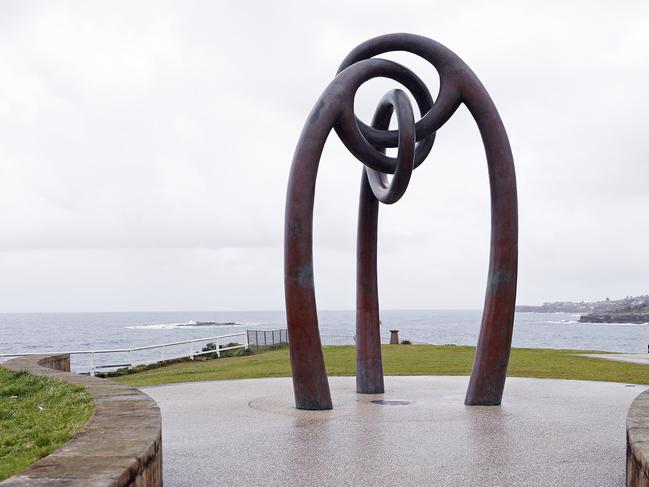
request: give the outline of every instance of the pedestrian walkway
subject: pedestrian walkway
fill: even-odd
[[[649,354],[631,353],[613,353],[609,354],[582,354],[579,356],[615,361],[623,362],[640,364],[645,365],[649,365]]]

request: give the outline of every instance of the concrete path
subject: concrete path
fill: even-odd
[[[580,356],[615,361],[633,363],[645,365],[649,365],[649,354],[635,353],[616,353],[614,354],[580,354]]]
[[[204,382],[144,388],[159,404],[162,410],[165,487],[235,485],[339,486],[343,485],[436,486],[623,486],[625,468],[625,415],[631,400],[646,388],[613,383],[509,378],[502,407],[465,407],[463,403],[468,377],[387,377],[385,397],[354,393],[354,378],[330,378],[335,410],[314,412],[293,409],[291,379],[268,379]],[[387,405],[372,403],[379,398],[397,402]]]

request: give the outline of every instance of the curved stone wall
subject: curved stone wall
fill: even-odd
[[[161,418],[159,408],[153,400],[138,389],[103,379],[70,373],[69,355],[40,355],[13,359],[1,365],[13,370],[26,370],[36,375],[46,376],[64,380],[70,383],[84,386],[94,399],[95,409],[85,429],[59,449],[30,466],[18,474],[0,483],[2,487],[20,487],[51,485],[55,486],[118,487],[128,486],[147,487],[162,487],[162,461]]]
[[[626,482],[627,486],[649,486],[649,389],[635,398],[628,411],[626,429],[627,427],[627,453]]]

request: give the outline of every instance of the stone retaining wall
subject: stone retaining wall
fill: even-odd
[[[68,354],[58,354],[60,355],[42,356],[36,361],[36,365],[40,368],[44,367],[48,369],[52,369],[58,371],[66,372],[70,372],[70,358]],[[21,359],[21,363],[23,362]]]
[[[649,486],[649,389],[634,399],[629,409],[627,416],[627,452],[626,483],[628,487]]]
[[[13,359],[1,365],[13,370],[26,370],[34,374],[61,379],[69,383],[84,386],[95,401],[95,410],[85,429],[59,449],[30,466],[18,474],[0,483],[2,487],[60,486],[73,487],[122,487],[126,486],[145,487],[162,487],[162,459],[161,418],[159,408],[153,400],[138,389],[103,379],[70,373],[69,355],[40,355]]]

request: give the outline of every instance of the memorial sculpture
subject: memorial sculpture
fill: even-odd
[[[306,122],[296,147],[289,178],[285,215],[285,294],[291,365],[296,407],[309,410],[332,409],[332,401],[321,347],[314,287],[312,237],[314,198],[318,166],[327,137],[333,129],[347,148],[363,165],[359,203],[357,248],[356,377],[357,393],[377,394],[384,392],[379,321],[377,269],[377,230],[379,202],[391,204],[399,200],[406,190],[413,170],[421,164],[432,149],[436,133],[463,103],[477,124],[484,146],[488,167],[491,204],[491,234],[489,267],[484,310],[473,366],[465,401],[466,405],[497,405],[501,403],[511,345],[516,292],[518,223],[516,179],[512,154],[505,129],[496,108],[486,90],[471,69],[451,50],[428,38],[411,34],[389,34],[371,39],[359,45],[344,59],[335,77],[317,101]],[[364,82],[377,77],[390,78],[409,90],[423,117],[415,123],[413,109],[406,93],[398,89],[390,90],[378,104],[371,126],[366,125],[354,115],[355,93]],[[395,62],[374,57],[392,51],[406,51],[422,57],[433,65],[439,74],[440,84],[438,95],[434,101],[424,82],[411,70]],[[397,157],[387,157],[384,149],[397,147]],[[388,130],[393,113],[397,121],[397,130]]]

